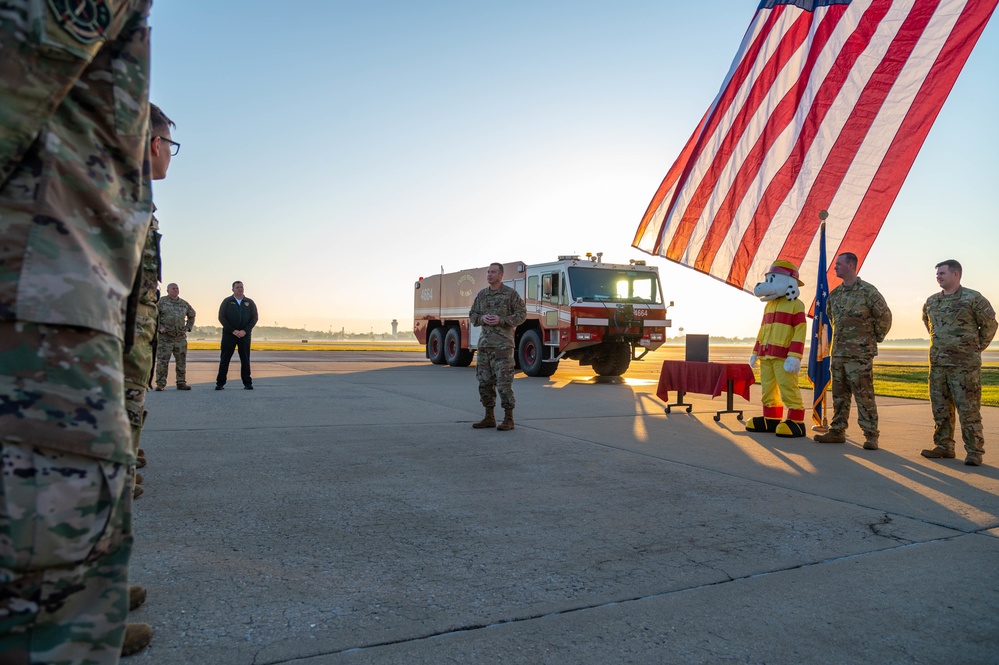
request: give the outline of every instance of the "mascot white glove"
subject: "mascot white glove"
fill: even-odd
[[[756,367],[758,357],[756,353],[752,354],[749,360],[749,365],[752,367]]]
[[[796,357],[790,356],[785,359],[785,361],[783,365],[785,372],[793,375],[797,375],[800,369],[801,365],[801,359]]]

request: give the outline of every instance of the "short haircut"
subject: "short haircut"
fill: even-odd
[[[165,131],[172,127],[176,127],[175,123],[156,105],[150,102],[150,119],[149,123],[151,134],[157,135],[157,133]]]
[[[169,283],[167,286],[168,290],[171,287],[177,287],[179,290],[179,285],[175,283]]]
[[[244,284],[241,281],[237,280],[232,283],[232,288],[234,289],[237,284],[240,285]]]
[[[496,266],[501,274],[505,273],[504,272],[504,268],[503,264],[496,262],[490,263],[490,267]]]
[[[963,274],[963,270],[961,265],[957,260],[949,259],[936,264],[935,268],[939,268],[943,266],[948,267],[951,271],[959,274]]]
[[[854,268],[856,268],[859,262],[857,255],[851,252],[843,252],[838,255],[844,258],[846,262]]]

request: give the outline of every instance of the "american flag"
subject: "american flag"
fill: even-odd
[[[795,262],[801,275],[817,274],[819,210],[830,212],[828,241],[833,253],[850,250],[863,263],[935,118],[999,0],[764,0],[759,7],[719,93],[667,174],[642,219],[632,246],[690,267],[749,292],[776,258]]]

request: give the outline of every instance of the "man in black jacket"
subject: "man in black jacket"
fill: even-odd
[[[234,351],[238,349],[241,371],[241,379],[246,390],[253,390],[250,368],[250,355],[251,331],[258,321],[258,315],[255,303],[244,295],[244,287],[242,281],[235,281],[232,285],[233,296],[226,298],[221,304],[218,317],[223,329],[221,344],[221,353],[219,369],[216,381],[216,390],[224,390],[230,361]]]

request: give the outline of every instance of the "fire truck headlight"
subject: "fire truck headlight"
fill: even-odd
[[[592,334],[588,332],[577,332],[576,335],[577,340],[589,340],[592,338]]]
[[[653,341],[664,341],[664,334],[662,333],[651,333],[650,336],[650,340]]]

